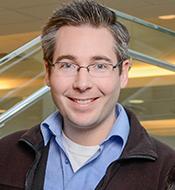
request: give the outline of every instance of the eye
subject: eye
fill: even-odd
[[[57,64],[59,69],[62,70],[68,70],[75,69],[76,68],[75,64],[66,62],[58,62]]]
[[[102,63],[96,63],[95,65],[94,63],[94,68],[97,70],[108,70],[109,66],[108,64]]]

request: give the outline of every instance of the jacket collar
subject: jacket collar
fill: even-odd
[[[130,111],[125,108],[126,111],[129,119],[130,125],[130,132],[128,138],[128,140],[120,159],[125,159],[140,158],[154,160],[156,160],[158,156],[156,152],[156,148],[153,142],[152,142],[153,140],[148,134],[144,128],[140,123],[134,114]]]
[[[40,149],[44,147],[44,141],[41,133],[40,126],[41,125],[38,125],[30,129],[23,134],[19,140],[19,142],[23,142],[30,146],[35,152],[39,151]]]

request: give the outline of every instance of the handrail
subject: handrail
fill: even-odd
[[[175,73],[175,65],[169,63],[165,61],[163,61],[159,59],[152,57],[142,53],[129,49],[129,55],[133,58],[140,61],[147,63],[163,68],[167,70],[174,71]]]
[[[5,122],[16,115],[19,112],[23,110],[28,106],[34,102],[42,96],[48,92],[49,92],[49,87],[45,86],[30,96],[23,100],[17,104],[15,105],[4,113],[0,115],[0,128],[3,127],[3,123]],[[145,62],[150,61],[148,62],[152,64],[175,72],[175,65],[171,65],[165,62],[163,62],[159,60],[149,56],[130,50],[129,53],[135,59],[140,60]]]
[[[175,32],[171,30],[161,26],[148,22],[136,17],[130,15],[122,12],[120,11],[113,10],[111,7],[110,9],[114,11],[118,17],[134,22],[142,25],[149,28],[160,31],[161,32],[166,33],[170,35],[175,36]],[[37,37],[31,41],[25,44],[19,48],[13,51],[7,55],[0,59],[0,66],[17,56],[22,53],[26,50],[37,44],[41,42],[41,37],[39,36]]]
[[[0,66],[4,65],[5,63],[11,60],[15,57],[19,55],[30,48],[39,43],[40,43],[41,39],[40,40],[40,36],[39,36],[35,38],[29,42],[25,44],[19,48],[13,51],[7,55],[1,58],[0,61]]]
[[[0,103],[4,101],[5,99],[9,98],[15,94],[19,93],[17,92],[25,88],[36,81],[38,79],[44,76],[45,72],[44,74],[44,71],[41,71],[41,72],[34,77],[33,77],[29,80],[26,81],[28,82],[22,82],[24,83],[17,88],[14,88],[14,89],[6,93],[4,97],[3,95],[0,99]]]
[[[28,97],[12,107],[4,113],[0,115],[0,128],[4,127],[3,126],[3,123],[10,119],[11,118],[12,118],[18,113],[22,111],[27,108],[27,107],[33,103],[42,96],[48,92],[49,92],[49,87],[47,86],[45,86],[43,87]]]
[[[157,30],[161,32],[166,33],[170,35],[175,36],[175,31],[166,28],[152,23],[136,17],[130,15],[119,11],[113,10],[116,14],[118,17],[134,22],[141,25],[145,26],[154,30]]]
[[[9,64],[5,67],[4,67],[0,70],[0,74],[4,72],[12,67],[22,61],[29,57],[40,50],[41,48],[42,47],[37,47],[37,48],[31,51],[23,56],[19,58],[11,64]]]

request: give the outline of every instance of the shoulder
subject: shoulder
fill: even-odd
[[[154,137],[150,137],[152,141],[152,142],[154,145],[156,151],[158,155],[158,157],[163,158],[161,159],[165,159],[172,160],[175,164],[175,150],[171,148],[171,147],[166,144],[161,142],[155,138]]]
[[[21,141],[21,139],[26,139],[24,138],[30,137],[32,140],[33,135],[30,135],[39,129],[35,127],[28,130],[19,131],[4,137],[0,140],[0,185],[3,184],[9,184],[10,186],[23,187],[23,182],[25,181],[25,177],[28,170],[32,165],[35,155],[34,150],[30,148],[27,143],[24,142],[26,141]],[[15,174],[19,173],[18,174],[18,175]]]
[[[26,172],[33,162],[33,161],[35,157],[35,151],[29,146],[28,142],[35,143],[36,139],[38,139],[39,133],[39,127],[37,126],[28,130],[24,130],[22,131],[16,132],[0,139],[0,182],[5,180],[11,176],[16,175],[16,170],[23,172],[21,173],[26,173]]]
[[[126,109],[130,123],[130,135],[128,139],[128,144],[132,144],[129,146],[136,151],[136,150],[140,152],[147,153],[147,155],[153,155],[153,157],[155,157],[156,162],[155,166],[159,167],[156,169],[158,170],[165,169],[166,171],[170,169],[175,162],[175,150],[174,150],[170,147],[164,143],[161,142],[154,137],[153,137],[149,134],[147,132],[133,113]]]
[[[34,151],[27,145],[28,144],[23,142],[25,141],[21,141],[21,139],[25,140],[26,139],[29,141],[34,142],[34,141],[39,135],[36,137],[40,130],[39,126],[38,126],[31,128],[31,129],[19,131],[12,134],[6,136],[1,139],[0,140],[0,161],[5,160],[8,158],[12,157],[23,156],[26,154],[31,154],[31,151]]]
[[[0,140],[0,152],[2,156],[2,153],[7,153],[9,149],[10,151],[12,147],[18,146],[18,142],[21,137],[26,131],[27,130],[22,130],[24,131],[19,131],[12,134],[6,136],[1,139]]]
[[[151,136],[145,129],[141,124],[135,115],[129,110],[125,108],[126,111],[130,122],[130,143],[135,144],[133,145],[138,146],[138,144],[141,144],[145,146],[142,146],[142,149],[147,147],[147,148],[149,147],[151,151],[151,149],[155,152],[159,158],[165,159],[169,158],[170,159],[175,160],[175,150],[174,150],[170,147],[164,143],[161,142],[154,137]]]
[[[31,150],[23,143],[20,143],[19,141],[22,136],[23,135],[28,131],[24,130],[22,131],[16,132],[7,136],[6,136],[1,139],[0,140],[0,168],[1,168],[0,170],[2,170],[2,168],[6,168],[7,166],[12,164],[12,165],[16,162],[21,162],[18,160],[25,160],[32,159],[33,158],[33,154],[31,154]],[[27,158],[28,157],[30,158]]]
[[[2,171],[6,172],[8,170],[8,166],[13,167],[13,163],[14,164],[22,162],[20,160],[24,159],[25,161],[25,157],[27,157],[25,153],[26,151],[24,147],[20,145],[19,140],[21,137],[26,131],[19,131],[21,132],[16,132],[7,136],[6,136],[1,139],[0,140],[0,171],[1,171],[0,174],[3,174],[1,173]]]
[[[9,141],[10,139],[10,143],[12,141],[18,140],[27,130],[22,130],[15,132],[5,136],[1,138],[0,139],[0,143],[4,143],[8,140]]]
[[[156,163],[157,168],[156,169],[158,173],[160,172],[163,176],[162,180],[163,179],[165,180],[168,173],[175,164],[175,150],[170,147],[164,143],[163,143],[156,139],[152,137],[150,137],[155,148],[155,152],[157,153],[157,159],[156,161],[157,165]]]

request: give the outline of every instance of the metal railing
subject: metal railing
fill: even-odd
[[[165,61],[163,61],[159,59],[152,57],[136,51],[129,49],[129,55],[133,58],[140,61],[151,64],[152,65],[153,65],[163,68],[167,70],[174,71],[175,73],[175,65],[169,63]]]
[[[37,37],[29,42],[25,44],[19,48],[13,51],[7,55],[1,58],[0,61],[0,66],[4,65],[5,63],[11,60],[17,56],[18,56],[22,53],[34,46],[40,43],[41,41],[40,36]]]
[[[171,30],[161,26],[151,23],[147,21],[145,21],[141,19],[130,15],[119,11],[113,10],[116,14],[118,18],[119,17],[123,19],[128,20],[133,22],[144,26],[150,28],[154,30],[157,30],[161,32],[166,33],[170,35],[175,36],[175,31]]]
[[[18,103],[2,114],[0,116],[0,127],[1,129],[3,127],[3,123],[14,117],[16,114],[24,110],[29,106],[35,102],[41,97],[48,92],[49,92],[49,87],[47,86],[45,86],[43,87],[25,99]]]

